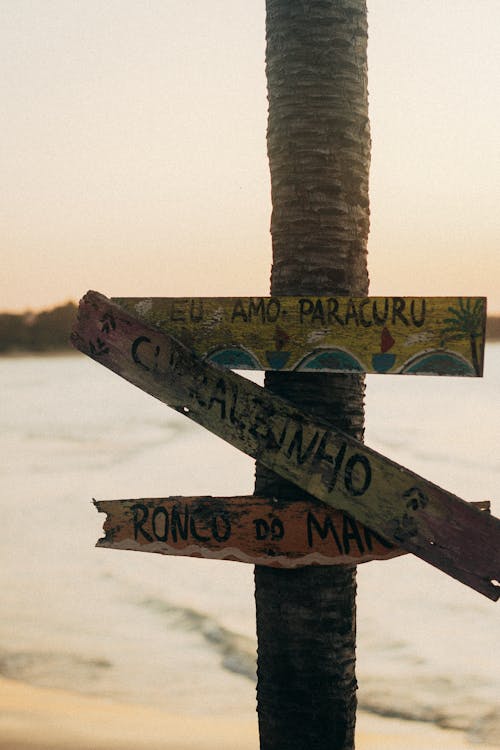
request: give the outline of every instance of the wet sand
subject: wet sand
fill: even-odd
[[[232,750],[258,750],[257,719],[241,721],[230,718],[171,715],[157,708],[137,705],[120,704],[97,697],[88,697],[66,691],[34,687],[23,683],[0,678],[0,750],[66,750],[70,747],[74,750]],[[467,743],[460,733],[435,729],[426,724],[381,718],[358,712],[356,750],[424,750],[471,750],[480,746]],[[482,750],[494,750],[492,746],[481,745]]]

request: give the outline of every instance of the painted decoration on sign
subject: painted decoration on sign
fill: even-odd
[[[390,542],[399,545],[494,600],[500,598],[500,520],[479,512],[464,501],[378,453],[333,427],[328,420],[312,416],[266,390],[231,371],[202,360],[172,336],[142,321],[96,292],[89,292],[81,302],[72,338],[75,347],[137,386],[259,461],[270,469],[328,505],[344,511]]]
[[[484,298],[408,297],[251,297],[247,298],[114,298],[116,302],[144,321],[170,333],[200,356],[220,365],[236,369],[317,371],[469,376],[482,376],[486,318],[486,302]]]
[[[172,497],[152,499],[94,501],[98,511],[108,514],[104,526],[105,535],[95,546],[178,555],[230,560],[267,566],[292,568],[309,565],[356,564],[373,560],[388,559],[404,554],[404,550],[387,541],[349,516],[318,501],[272,499],[252,496],[215,498],[208,497]]]

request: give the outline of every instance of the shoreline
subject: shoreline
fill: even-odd
[[[160,708],[134,704],[118,703],[99,696],[89,696],[58,689],[35,687],[28,684],[0,677],[0,750],[65,750],[70,747],[74,750],[233,750],[258,750],[257,717],[239,720],[226,716],[206,716],[170,714]],[[459,731],[443,730],[421,722],[410,722],[377,716],[358,710],[356,737],[356,750],[422,750],[427,747],[442,750],[499,750],[493,746],[469,743]]]
[[[84,356],[81,352],[70,346],[62,348],[57,348],[42,350],[32,349],[10,348],[4,351],[0,351],[0,359],[15,359],[32,357],[34,358],[49,357],[47,358],[73,356]],[[500,342],[500,334],[485,336],[485,344],[496,344]]]
[[[70,356],[84,356],[78,351],[71,347],[66,348],[41,350],[10,349],[0,353],[0,359],[5,359],[38,358],[54,358]]]

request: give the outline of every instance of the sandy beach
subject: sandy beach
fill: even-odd
[[[0,683],[0,750],[66,750],[70,747],[74,750],[169,750],[256,750],[258,746],[257,719],[244,721],[228,718],[172,715],[156,708],[110,702],[100,698],[88,697],[60,690],[40,688],[1,678]],[[386,719],[359,712],[358,717],[356,746],[358,750],[424,750],[471,750],[475,746],[465,741],[459,732],[435,729],[423,723]],[[491,746],[482,745],[483,750],[496,750]]]
[[[0,383],[4,395],[0,444],[3,459],[0,475],[3,526],[2,613],[0,620],[0,750],[118,750],[257,749],[259,745],[254,704],[255,620],[253,570],[249,565],[93,548],[103,523],[90,499],[158,497],[164,493],[230,495],[236,488],[244,494],[253,486],[253,462],[203,433],[185,426],[179,415],[166,413],[158,403],[80,357],[7,359],[2,364]],[[385,563],[371,563],[359,567],[357,668],[360,706],[357,725],[357,750],[500,750],[498,703],[500,684],[495,655],[498,643],[498,612],[493,605],[407,555]],[[498,424],[491,406],[498,397],[500,378],[500,346],[488,349],[490,371],[473,400],[468,397],[472,383],[418,380],[418,387],[379,380],[370,384],[368,445],[472,500],[491,498],[495,515],[500,515],[496,492],[500,478],[497,456]],[[390,433],[387,429],[387,414],[396,415]],[[417,420],[424,407],[427,411],[425,425]],[[450,428],[454,436],[453,450],[448,450]],[[192,472],[193,456],[201,457]],[[482,439],[470,441],[474,430]]]

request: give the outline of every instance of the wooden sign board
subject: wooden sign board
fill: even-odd
[[[201,360],[173,337],[144,323],[96,292],[89,292],[81,302],[72,340],[76,348],[259,461],[273,471],[329,505],[344,511],[392,543],[399,545],[494,600],[500,597],[500,520],[476,510],[460,499],[335,429],[328,421],[313,417],[233,372]]]
[[[469,376],[481,376],[483,371],[486,312],[486,298],[406,297],[252,297],[248,298],[117,298],[113,300],[147,323],[152,324],[171,334],[201,357],[221,365],[236,369],[318,371]]]
[[[150,499],[94,501],[98,511],[108,514],[104,526],[105,536],[96,546],[167,554],[231,560],[267,566],[292,568],[309,565],[356,564],[378,559],[389,559],[405,553],[403,549],[395,546],[346,515],[318,501],[282,500],[250,496],[217,498],[208,497],[173,497]]]
[[[108,514],[104,523],[105,536],[97,542],[96,547],[120,549],[223,560],[231,560],[270,567],[293,568],[312,565],[358,564],[375,560],[387,560],[407,553],[401,548],[393,545],[346,514],[315,500],[289,500],[251,496],[225,497],[168,497],[164,498],[94,501],[98,511]],[[489,510],[489,502],[476,503],[482,510]]]

